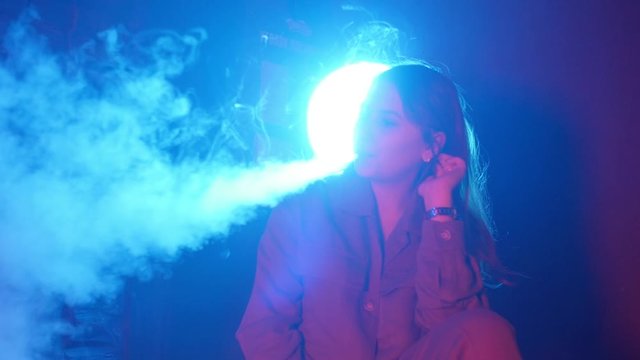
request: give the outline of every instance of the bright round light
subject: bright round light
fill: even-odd
[[[354,132],[361,106],[375,77],[382,72],[390,68],[386,64],[362,62],[345,66],[333,72],[320,82],[314,91],[310,99],[307,110],[307,130],[310,143],[315,155],[316,159],[333,164],[337,167],[344,167],[355,158],[354,147]]]

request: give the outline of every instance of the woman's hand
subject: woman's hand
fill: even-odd
[[[428,209],[435,207],[453,207],[452,191],[460,182],[465,175],[466,171],[466,162],[461,158],[442,153],[430,161],[435,162],[435,174],[426,178],[418,187],[418,192],[423,198],[425,202],[425,208]]]

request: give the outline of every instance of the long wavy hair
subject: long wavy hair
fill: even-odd
[[[491,287],[514,283],[516,274],[505,267],[499,259],[496,252],[493,222],[486,190],[486,176],[487,168],[481,156],[477,139],[466,115],[466,104],[456,84],[440,70],[430,65],[413,63],[397,65],[382,73],[377,77],[374,84],[389,83],[395,86],[401,99],[405,113],[409,120],[419,125],[422,130],[424,140],[431,147],[434,143],[433,132],[443,132],[447,138],[440,152],[462,158],[467,163],[467,173],[454,192],[453,201],[464,223],[466,250],[480,262],[485,285]],[[423,166],[419,179],[434,174],[437,158]]]

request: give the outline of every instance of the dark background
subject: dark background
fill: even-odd
[[[461,85],[472,108],[472,117],[491,166],[489,184],[499,236],[499,252],[508,266],[531,277],[515,287],[491,291],[492,306],[514,324],[524,357],[530,359],[570,359],[631,358],[640,353],[640,245],[640,217],[638,141],[639,128],[637,100],[640,95],[640,6],[637,1],[542,0],[532,1],[361,1],[375,18],[389,21],[405,32],[408,53],[447,65],[454,80]],[[197,63],[186,72],[181,83],[195,90],[200,106],[213,108],[227,97],[225,67],[239,73],[256,68],[265,55],[255,51],[260,30],[286,33],[285,19],[304,20],[314,33],[302,39],[321,49],[339,36],[339,28],[352,19],[336,1],[154,1],[146,0],[60,1],[6,1],[0,7],[2,29],[27,5],[36,4],[42,18],[37,27],[58,51],[72,49],[108,27],[121,23],[133,32],[153,28],[170,28],[180,32],[199,25],[210,33]],[[255,248],[269,210],[261,210],[253,222],[234,231],[225,243],[214,242],[199,252],[186,254],[163,275],[146,282],[130,281],[122,295],[122,355],[126,358],[199,358],[232,359],[241,357],[233,336],[249,294],[254,270]],[[258,90],[270,76],[263,73],[253,86]]]

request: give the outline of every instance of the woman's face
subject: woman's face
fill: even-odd
[[[394,85],[386,83],[381,83],[374,88],[363,106],[361,116],[358,122],[356,132],[355,149],[357,157],[354,164],[356,172],[361,176],[378,181],[396,181],[409,178],[414,179],[423,163],[423,156],[427,158],[428,147],[423,138],[422,131],[418,125],[408,119],[404,111],[400,97]]]

